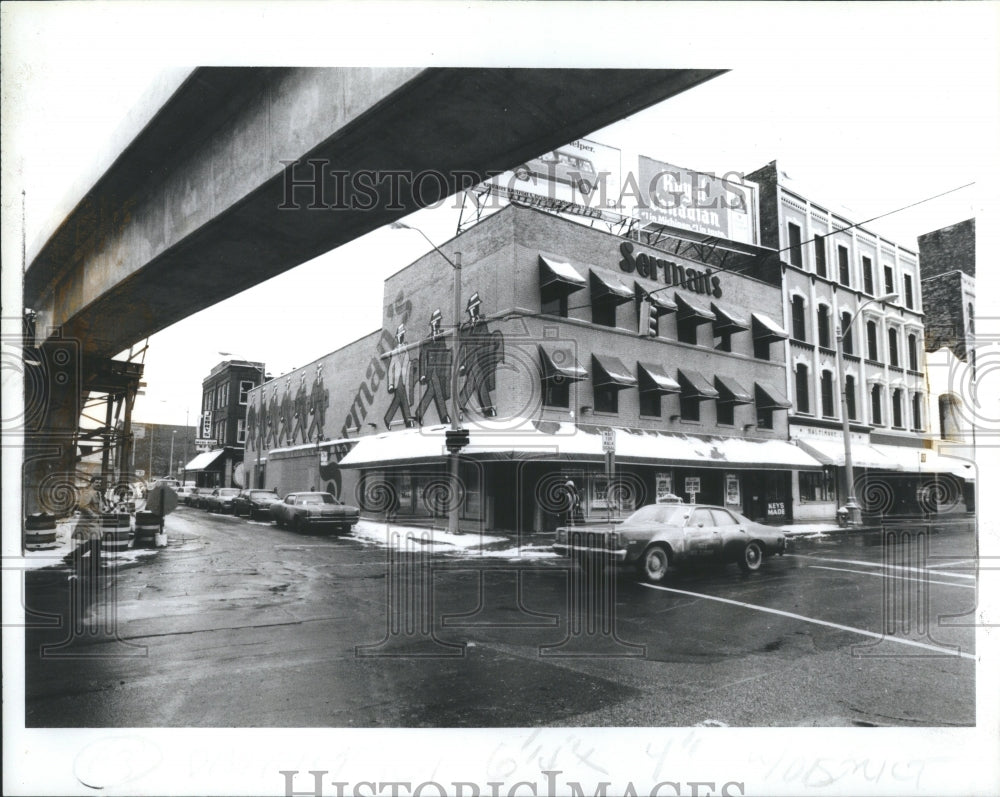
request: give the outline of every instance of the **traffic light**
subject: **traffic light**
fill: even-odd
[[[464,447],[469,445],[470,441],[470,434],[468,429],[462,429],[452,430],[450,429],[446,431],[446,438],[445,443],[447,450],[451,453],[456,453]]]
[[[648,337],[654,338],[658,337],[659,333],[658,327],[659,321],[659,308],[653,303],[651,299],[647,299],[646,304],[648,305],[647,318],[646,333]]]

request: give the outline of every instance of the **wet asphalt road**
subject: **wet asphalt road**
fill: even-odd
[[[973,533],[967,524],[906,528],[908,536],[852,533],[794,542],[790,555],[767,560],[763,571],[746,577],[733,565],[676,571],[661,590],[610,570],[569,568],[563,559],[421,553],[421,545],[399,551],[361,539],[298,534],[259,523],[182,508],[168,518],[169,548],[130,556],[91,579],[68,583],[66,569],[29,573],[25,601],[31,611],[62,615],[62,628],[30,627],[26,635],[26,726],[31,727],[223,727],[712,726],[950,726],[975,724]]]

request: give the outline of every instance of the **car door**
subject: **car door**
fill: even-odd
[[[691,514],[685,527],[686,547],[690,556],[700,558],[715,556],[722,550],[722,538],[715,524],[715,520],[711,510],[707,508],[697,508]]]
[[[713,519],[720,538],[720,553],[724,551],[728,552],[733,556],[738,556],[743,549],[747,538],[745,525],[741,524],[728,510],[721,508],[712,508]]]

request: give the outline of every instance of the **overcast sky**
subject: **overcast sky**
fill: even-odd
[[[20,218],[20,189],[24,186],[28,260],[117,150],[114,133],[153,83],[175,79],[179,67],[226,63],[316,63],[663,66],[715,66],[733,71],[590,136],[622,150],[626,170],[639,153],[697,170],[749,172],[775,158],[804,194],[818,203],[845,208],[852,222],[869,219],[969,183],[978,184],[871,223],[872,230],[913,249],[918,235],[981,213],[991,191],[985,175],[995,172],[997,129],[996,7],[992,4],[854,5],[848,15],[841,5],[704,6],[679,4],[653,8],[592,3],[542,17],[515,3],[491,8],[490,43],[514,42],[501,50],[462,37],[462,20],[444,17],[428,38],[407,38],[401,33],[420,20],[410,7],[394,10],[399,25],[388,30],[370,7],[350,6],[355,23],[351,39],[322,37],[325,7],[307,4],[317,30],[295,29],[293,39],[266,36],[306,10],[292,4],[282,17],[272,8],[254,4],[255,14],[237,20],[221,6],[197,3],[137,8],[128,3],[86,8],[71,4],[4,6],[4,213],[4,269],[9,279]],[[136,405],[137,420],[167,423],[196,422],[203,378],[225,353],[265,362],[275,376],[313,360],[381,326],[382,279],[420,256],[428,248],[417,233],[381,230],[197,314],[149,338],[145,394]],[[439,244],[455,233],[457,214],[452,204],[412,218]],[[574,45],[556,58],[532,50],[522,31]],[[768,36],[760,35],[760,13],[769,17]],[[182,24],[198,6],[198,25]]]

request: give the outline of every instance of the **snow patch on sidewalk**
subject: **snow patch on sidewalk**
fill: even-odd
[[[361,520],[353,528],[350,535],[364,543],[399,549],[411,544],[414,550],[421,550],[431,553],[453,553],[464,554],[476,552],[485,546],[508,541],[506,537],[489,536],[485,534],[464,533],[452,534],[445,530],[419,527],[412,527]]]

